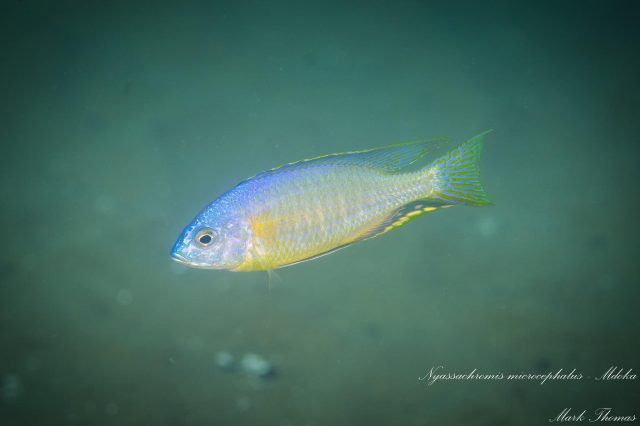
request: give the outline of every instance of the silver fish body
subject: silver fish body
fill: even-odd
[[[409,167],[433,150],[435,143],[410,143],[357,152],[335,154],[294,163],[262,173],[241,183],[206,207],[183,232],[171,251],[174,258],[192,266],[239,271],[269,270],[318,257],[361,240],[376,236],[402,225],[421,214],[456,204],[484,205],[489,203],[479,181],[478,160],[482,144],[483,133],[419,169]]]

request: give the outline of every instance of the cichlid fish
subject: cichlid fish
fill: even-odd
[[[333,154],[288,164],[259,174],[239,184],[204,208],[184,230],[173,247],[171,255],[175,260],[193,267],[242,271],[270,270],[316,258],[359,241],[374,237],[401,226],[420,215],[457,204],[482,206],[490,203],[480,183],[478,162],[485,132],[430,162],[424,161],[425,167],[415,167],[416,163],[441,146],[442,140],[401,144],[361,151]]]

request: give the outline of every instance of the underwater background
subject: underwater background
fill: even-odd
[[[593,380],[613,366],[640,372],[639,255],[640,3],[636,1],[450,2],[389,1],[371,2],[220,1],[166,2],[4,0],[0,17],[2,64],[0,71],[0,191],[3,243],[0,248],[0,425],[542,425],[569,406],[574,414],[611,406],[615,415],[640,415],[640,380]],[[188,269],[172,261],[168,252],[184,226],[205,205],[243,179],[280,164],[308,157],[442,135],[461,142],[489,128],[482,161],[482,181],[494,205],[482,208],[459,206],[422,217],[395,231],[320,259],[283,269],[270,284],[267,274]],[[430,385],[422,378],[436,365],[444,372],[578,372],[583,380],[440,380]]]

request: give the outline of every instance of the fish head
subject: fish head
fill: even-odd
[[[191,222],[183,231],[175,243],[171,251],[172,259],[191,267],[210,269],[234,269],[244,262],[246,255],[246,250],[249,239],[249,231],[246,224],[239,218],[233,216],[217,214],[216,205],[210,205]]]

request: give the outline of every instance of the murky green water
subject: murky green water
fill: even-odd
[[[574,413],[611,406],[615,414],[640,416],[640,380],[593,381],[612,366],[639,371],[638,188],[640,9],[637,2],[334,2],[46,2],[8,0],[2,12],[0,200],[4,239],[0,253],[0,425],[539,425],[571,406]],[[280,270],[269,291],[267,274],[188,270],[167,256],[176,236],[201,207],[241,180],[270,167],[305,157],[439,135],[462,141],[488,128],[494,129],[485,146],[482,180],[495,205],[485,208],[456,207],[424,217],[396,231],[317,260]],[[420,378],[439,365],[447,372],[579,372],[582,380],[440,380],[430,386]],[[247,354],[255,354],[274,370],[265,378],[256,373]]]

